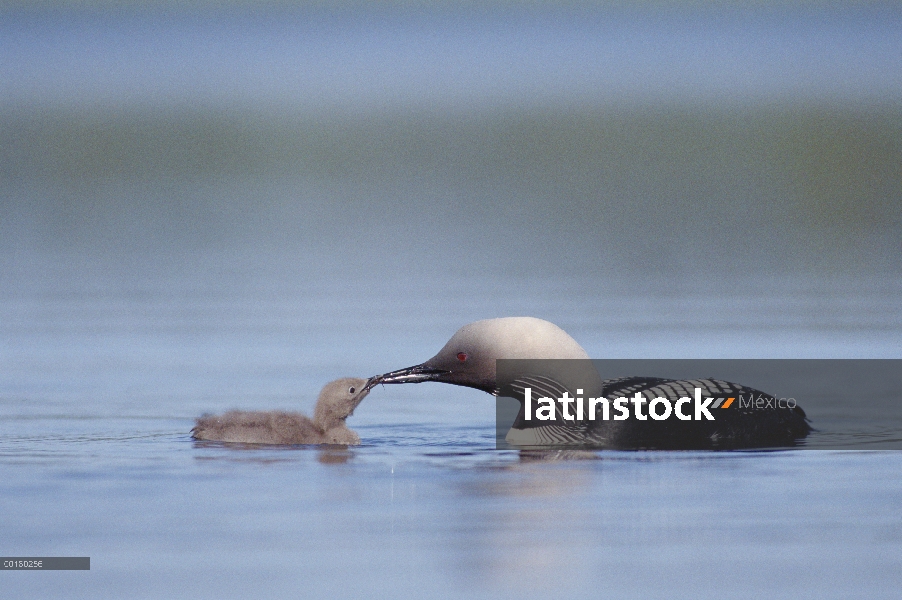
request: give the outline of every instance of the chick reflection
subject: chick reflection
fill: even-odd
[[[347,464],[353,456],[353,452],[349,450],[346,446],[337,445],[326,445],[320,447],[317,452],[317,461],[321,464],[332,465]]]

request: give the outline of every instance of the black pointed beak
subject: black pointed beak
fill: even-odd
[[[368,379],[364,387],[358,392],[358,396],[362,401],[362,396],[364,396],[373,388],[381,382],[381,375],[377,375]]]
[[[449,374],[450,371],[430,367],[424,363],[374,377],[371,381],[376,381],[372,385],[383,384],[418,383],[430,381],[437,381],[441,380],[442,376]]]

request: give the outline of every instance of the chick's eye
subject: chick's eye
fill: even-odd
[[[457,354],[457,357],[459,361],[463,362],[467,360],[468,356],[466,353],[461,352]]]
[[[352,394],[355,392],[355,386],[354,388],[353,386],[349,388],[348,392]]]

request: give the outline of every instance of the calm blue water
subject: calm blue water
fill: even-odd
[[[0,496],[4,551],[9,555],[89,555],[91,572],[4,572],[4,590],[16,597],[301,597],[496,597],[607,594],[618,597],[850,597],[891,598],[897,593],[902,552],[902,454],[895,452],[788,451],[759,453],[611,452],[538,456],[494,449],[494,402],[486,394],[435,384],[376,388],[349,421],[365,442],[354,449],[248,448],[191,441],[188,433],[196,415],[238,407],[310,410],[320,384],[342,374],[368,375],[428,358],[459,324],[490,313],[515,314],[528,307],[508,294],[482,292],[466,310],[444,312],[431,283],[397,293],[373,288],[363,303],[340,290],[295,290],[278,299],[253,295],[202,300],[187,293],[177,299],[59,290],[41,297],[6,297],[0,305],[3,338],[0,407]],[[776,298],[754,315],[730,298],[709,298],[704,308],[691,298],[654,302],[624,295],[603,301],[617,317],[588,302],[532,298],[529,308],[562,324],[594,354],[628,355],[652,344],[664,354],[702,352],[711,355],[898,355],[899,307],[886,312],[888,298],[869,292],[826,299],[810,292]],[[780,323],[781,308],[803,305],[810,319],[863,303],[884,316],[831,327]],[[652,315],[670,311],[672,328],[647,326]],[[732,336],[710,327],[705,313],[718,315]],[[776,332],[774,346],[757,343],[761,331]],[[633,342],[609,345],[626,331],[635,331]],[[457,279],[454,295],[478,282]]]
[[[495,450],[495,403],[487,394],[434,383],[374,389],[349,421],[365,443],[352,449],[248,448],[192,442],[188,434],[197,415],[234,408],[310,410],[322,384],[339,376],[371,376],[431,357],[460,325],[482,318],[530,314],[557,323],[597,358],[902,358],[902,172],[902,28],[899,7],[745,8],[585,10],[544,5],[523,11],[465,9],[302,11],[192,9],[109,12],[4,9],[0,16],[0,554],[7,556],[91,556],[91,572],[3,572],[1,595],[18,598],[430,597],[800,598],[897,598],[902,578],[902,453],[860,451],[532,454]]]

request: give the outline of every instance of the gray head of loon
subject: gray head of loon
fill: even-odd
[[[587,353],[572,337],[553,323],[533,317],[508,317],[477,321],[461,327],[437,354],[423,363],[374,377],[369,385],[411,383],[435,381],[479,389],[494,394],[496,387],[496,359],[589,359]]]

